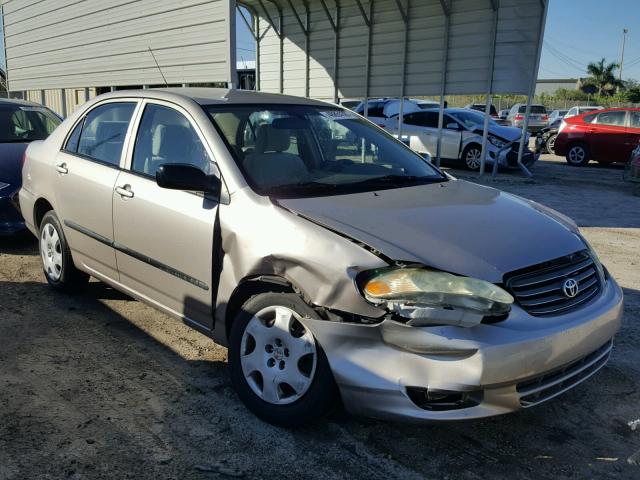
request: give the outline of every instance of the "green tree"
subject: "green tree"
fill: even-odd
[[[624,85],[615,77],[615,72],[620,66],[616,63],[607,63],[604,57],[598,62],[592,62],[587,65],[587,72],[590,76],[585,80],[585,84],[592,85],[597,89],[598,95],[611,95],[619,87]]]

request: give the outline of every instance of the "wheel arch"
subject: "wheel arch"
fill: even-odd
[[[295,293],[299,294],[304,298],[299,288],[283,277],[278,275],[258,275],[244,278],[236,287],[230,297],[225,310],[224,317],[225,338],[228,342],[232,324],[238,313],[244,304],[252,297],[259,294],[272,292],[277,293]]]
[[[33,209],[33,219],[35,228],[38,230],[40,229],[40,225],[43,218],[46,213],[52,210],[54,210],[52,205],[45,197],[40,197],[35,201]]]

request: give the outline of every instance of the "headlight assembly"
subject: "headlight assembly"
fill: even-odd
[[[412,319],[412,324],[452,324],[464,326],[472,326],[480,323],[484,316],[494,316],[508,314],[514,301],[510,294],[496,285],[479,279],[453,275],[448,273],[420,268],[399,268],[376,272],[369,276],[362,289],[365,298],[372,303],[384,305],[389,309],[404,317]]]
[[[490,143],[498,148],[501,148],[505,146],[506,144],[507,143],[494,136],[490,135],[489,134],[488,139]]]

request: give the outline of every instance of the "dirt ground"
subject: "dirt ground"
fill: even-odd
[[[546,157],[535,166],[532,180],[511,172],[481,182],[535,200],[573,217],[625,291],[626,303],[623,325],[610,363],[594,378],[562,396],[528,411],[480,421],[416,426],[353,418],[342,411],[316,427],[290,432],[261,423],[244,408],[230,386],[226,365],[226,350],[181,324],[95,281],[84,295],[76,296],[57,295],[43,283],[35,240],[28,237],[0,241],[0,479],[124,478],[148,479],[271,478],[285,479],[400,478],[480,479],[485,478],[640,478],[640,226],[640,198],[621,180],[622,170],[591,165],[587,168],[571,168],[558,159]],[[454,174],[477,182],[477,176],[460,171]]]

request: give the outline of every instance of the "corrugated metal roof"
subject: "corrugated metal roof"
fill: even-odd
[[[545,2],[537,0],[337,0],[244,0],[240,3],[246,6],[258,19],[257,35],[260,39],[258,65],[260,86],[262,90],[301,95],[307,94],[318,98],[380,96],[428,96],[442,93],[444,68],[444,94],[471,94],[486,93],[492,76],[492,93],[528,93],[538,61]]]

